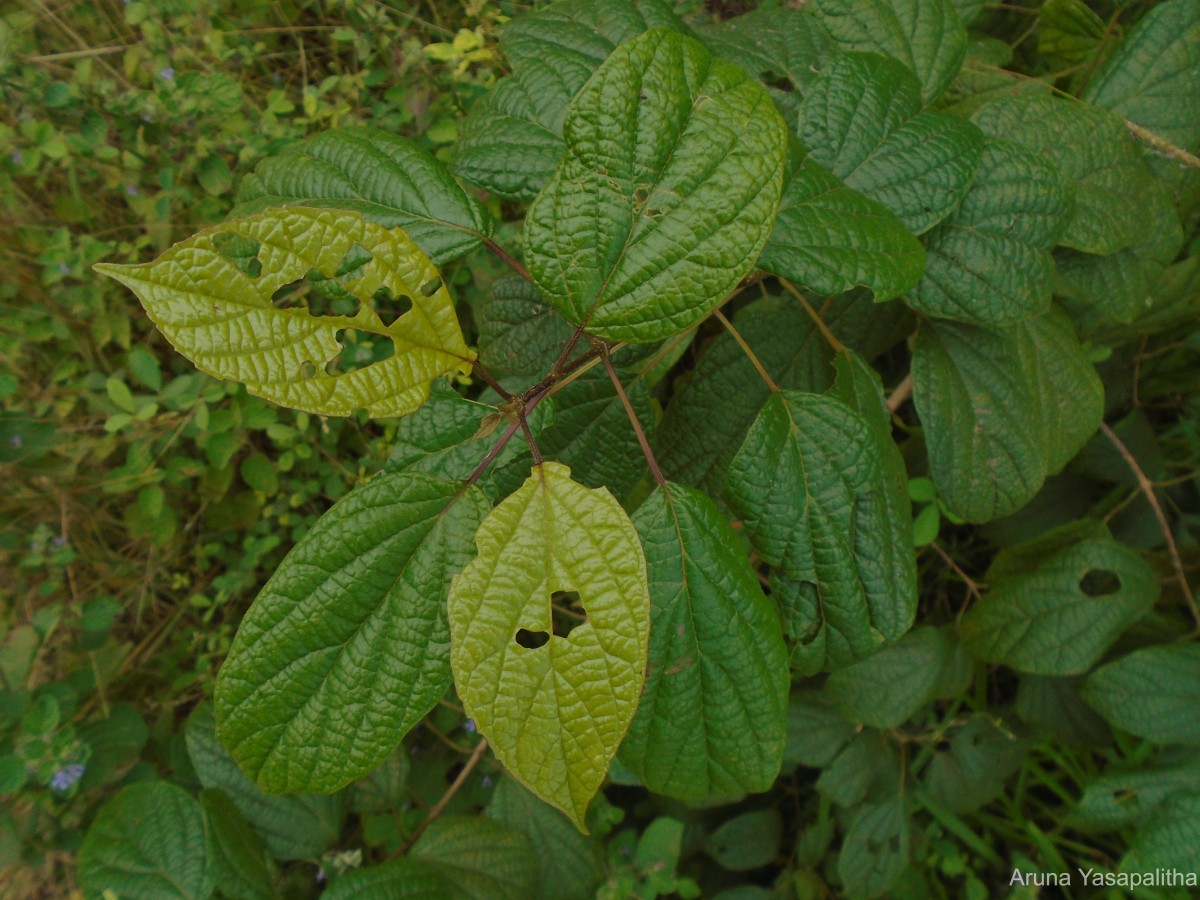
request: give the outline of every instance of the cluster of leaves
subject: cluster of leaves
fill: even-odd
[[[1077,0],[987,10],[971,0],[820,0],[708,22],[657,0],[566,0],[502,26],[498,46],[509,67],[457,127],[450,164],[382,122],[327,131],[265,158],[242,180],[231,216],[143,265],[97,265],[132,289],[168,341],[204,371],[311,417],[389,418],[390,457],[301,536],[241,622],[208,704],[192,712],[168,782],[138,772],[92,822],[78,859],[85,892],[260,896],[300,888],[294,860],[322,860],[329,896],[822,896],[986,896],[1021,872],[1196,870],[1198,624],[1187,571],[1196,554],[1196,316],[1200,285],[1200,10],[1187,0],[1091,6]],[[434,50],[460,77],[496,56],[473,31]],[[466,756],[448,788],[421,745],[427,731]],[[30,733],[66,740],[45,704],[32,707]],[[140,401],[109,383],[106,393],[132,424]]]

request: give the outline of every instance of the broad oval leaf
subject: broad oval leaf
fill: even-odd
[[[863,803],[854,813],[845,835],[837,862],[837,870],[849,897],[884,897],[909,864],[911,820],[908,809],[909,798],[904,794],[885,801]]]
[[[658,487],[633,516],[646,553],[652,611],[648,675],[638,709],[620,752],[620,759],[652,792],[685,800],[699,800],[768,790],[779,773],[786,736],[786,709],[789,680],[788,657],[776,611],[764,594],[731,526],[708,496],[692,488],[672,483],[666,490]]]
[[[1056,472],[1074,456],[1099,425],[1103,411],[1103,387],[1064,315],[1056,312],[1006,328],[976,326],[929,319],[918,332],[912,363],[914,403],[925,430],[931,472],[940,499],[956,514],[972,522],[985,522],[1021,509],[1038,491],[1048,473]]]
[[[581,831],[588,804],[599,787],[634,714],[644,681],[650,612],[645,559],[633,524],[607,490],[590,490],[572,481],[568,467],[549,462],[535,468],[526,482],[485,517],[476,537],[479,554],[454,580],[450,593],[451,662],[458,691],[466,710],[508,770],[538,796],[565,812]],[[553,634],[552,594],[577,591],[587,619],[563,637]],[[520,631],[542,638],[542,646],[527,647],[517,643]]]
[[[1052,263],[1049,251],[1070,219],[1074,199],[1058,172],[1018,145],[990,139],[986,143],[979,171],[961,206],[923,239],[930,256],[922,281],[908,298],[911,307],[929,315],[972,322],[1003,323],[1044,313],[1050,308]]]
[[[1146,128],[1182,149],[1193,151],[1200,140],[1200,79],[1196,73],[1200,50],[1200,5],[1191,0],[1168,0],[1154,6],[1141,18],[1117,51],[1105,64],[1083,92],[1084,99]]]
[[[809,158],[796,165],[785,186],[774,228],[759,261],[759,267],[826,295],[845,292],[858,285],[871,290],[877,303],[902,295],[916,287],[925,268],[926,253],[915,237],[894,214],[881,204],[845,186],[836,176]]]
[[[763,88],[740,68],[716,59],[699,42],[673,31],[652,30],[618,47],[575,98],[564,125],[567,155],[531,208],[524,224],[527,260],[533,281],[567,319],[604,338],[651,343],[687,329],[709,314],[753,266],[769,234],[780,195],[787,130]]]
[[[816,7],[823,22],[835,39],[847,50],[877,53],[890,56],[904,63],[920,79],[922,100],[929,104],[941,95],[958,74],[966,55],[967,31],[952,0],[818,0]]]
[[[414,471],[383,474],[354,490],[330,509],[288,554],[244,617],[217,682],[216,703],[219,735],[244,770],[270,792],[332,792],[375,769],[449,688],[451,681],[445,599],[452,577],[472,558],[472,536],[490,506],[481,491]]]
[[[214,884],[209,874],[203,819],[199,803],[179,787],[165,782],[155,781],[135,784],[125,788],[102,807],[88,830],[79,853],[78,876],[86,898],[97,900],[106,895],[130,897],[155,897],[173,900],[206,900],[213,892]]]
[[[1083,698],[1114,726],[1156,743],[1200,745],[1200,720],[1196,714],[1200,704],[1200,646],[1193,644],[1171,644],[1143,648],[1101,667],[1089,676],[1083,690]]]
[[[979,164],[983,143],[979,130],[964,120],[939,113],[923,112],[919,84],[913,74],[895,59],[869,54],[849,53],[836,56],[806,97],[801,113],[798,134],[814,161],[829,169],[848,186],[887,207],[914,233],[921,234],[950,214],[965,196]]]
[[[205,789],[200,792],[199,798],[203,812],[210,872],[221,896],[236,900],[271,900],[276,895],[272,883],[272,865],[262,841],[225,792],[218,789]]]
[[[742,67],[750,74],[769,84],[782,78],[790,81],[793,91],[806,88],[816,76],[825,58],[837,49],[835,43],[818,16],[807,11],[790,7],[763,7],[699,30],[698,36],[715,54]]]
[[[330,130],[292,145],[260,162],[241,183],[231,218],[245,216],[278,206],[329,207],[359,212],[368,220],[388,228],[401,228],[436,264],[443,264],[475,248],[491,233],[492,223],[479,202],[464,191],[441,161],[406,139],[372,127],[354,126]]]
[[[1020,545],[1001,554],[988,572],[989,591],[963,617],[961,632],[964,645],[978,658],[1032,674],[1063,676],[1087,672],[1125,629],[1146,613],[1158,599],[1159,587],[1155,572],[1131,549],[1113,541],[1104,527],[1079,524],[1053,532],[1028,545]]]
[[[915,581],[903,568],[886,564],[882,548],[894,545],[890,530],[905,527],[893,519],[884,495],[896,489],[882,462],[886,453],[899,453],[893,444],[881,445],[863,417],[835,397],[784,390],[769,397],[729,468],[726,495],[762,558],[771,566],[772,593],[783,607],[791,636],[798,642],[792,665],[805,674],[851,664],[900,636],[910,626],[915,605]]]
[[[271,210],[207,229],[167,250],[155,262],[138,265],[99,264],[94,268],[133,289],[160,331],[201,370],[222,379],[242,382],[251,393],[290,407],[324,415],[347,415],[364,408],[374,417],[404,415],[418,408],[428,396],[430,382],[445,374],[470,371],[473,354],[465,344],[451,298],[429,258],[402,232],[370,223],[357,213],[294,207]],[[277,291],[316,272],[327,279],[336,277],[347,264],[351,266],[346,288],[360,304],[355,315],[313,315],[304,307],[278,308],[272,300]],[[327,369],[344,349],[338,333],[348,328],[376,335],[394,351],[389,358],[344,373]],[[410,297],[412,308],[387,325],[372,307],[371,300],[382,289],[395,298]]]
[[[317,859],[337,841],[345,813],[344,795],[269,795],[248,778],[217,738],[212,706],[204,702],[189,716],[185,728],[185,738],[189,758],[199,780],[205,788],[222,790],[261,837],[272,855],[278,859]]]

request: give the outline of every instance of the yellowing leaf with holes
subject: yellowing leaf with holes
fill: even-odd
[[[463,705],[509,771],[540,798],[564,811],[582,832],[588,805],[604,778],[633,717],[643,685],[648,650],[650,607],[646,563],[634,524],[607,490],[591,490],[573,481],[566,466],[549,462],[534,468],[526,483],[486,516],[476,535],[479,556],[455,577],[449,596],[452,671]],[[571,594],[577,595],[582,608],[564,609]]]
[[[355,212],[289,208],[272,210],[210,228],[169,249],[152,263],[137,265],[100,264],[94,268],[131,288],[161,331],[198,368],[218,378],[242,382],[250,392],[283,405],[323,415],[348,415],[360,408],[375,417],[400,416],[416,410],[428,397],[430,382],[440,376],[469,369],[474,354],[466,347],[451,299],[435,266],[404,232],[369,223]],[[383,305],[411,306],[388,323],[381,314]]]

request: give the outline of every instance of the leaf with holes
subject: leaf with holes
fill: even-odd
[[[242,382],[250,392],[280,404],[324,415],[348,415],[361,408],[376,417],[407,415],[428,398],[430,382],[445,374],[470,371],[473,354],[465,344],[451,298],[429,258],[404,233],[367,222],[358,213],[284,207],[210,228],[168,250],[152,263],[137,265],[98,264],[95,268],[133,289],[162,333],[201,370],[220,378]],[[305,308],[276,308],[274,294],[315,271],[328,278],[340,274],[345,264],[353,274],[348,288],[361,307],[352,315],[313,315]],[[349,330],[377,336],[391,352],[388,358],[348,371],[330,370],[345,349],[338,333]],[[412,308],[388,324],[370,305],[379,292],[411,299]],[[253,266],[226,256],[222,247],[242,247],[254,245]]]
[[[883,448],[862,416],[834,397],[785,390],[770,395],[729,468],[726,497],[742,519],[753,546],[771,567],[771,587],[797,644],[792,665],[805,674],[848,665],[871,654],[901,634],[912,621],[914,580],[897,567],[880,565],[880,548],[895,543],[889,532],[898,527],[882,495],[894,489],[884,469],[883,452],[897,452],[892,444]]]
[[[1061,676],[1084,673],[1096,663],[1119,635],[1152,607],[1160,593],[1156,574],[1133,550],[1112,540],[1103,525],[1083,523],[1055,531],[1033,542],[1000,553],[985,578],[990,587],[982,599],[969,610],[961,624],[962,643],[980,659],[1009,666],[1024,673]]]
[[[944,114],[924,111],[917,79],[906,67],[892,58],[851,52],[834,58],[806,98],[797,131],[812,160],[830,170],[848,186],[890,209],[913,233],[920,234],[948,216],[966,195],[979,164],[983,143],[978,129],[969,123]]]
[[[646,555],[652,607],[652,624],[647,683],[619,757],[651,792],[690,801],[768,790],[780,770],[787,725],[788,659],[777,614],[766,598],[732,528],[710,498],[693,488],[671,483],[668,492],[660,487],[640,506],[634,518]]]
[[[870,3],[859,0],[818,0],[816,8],[822,21],[839,44],[847,50],[885,54],[904,63],[920,80],[922,98],[927,104],[938,98],[953,81],[966,57],[967,33],[953,0],[879,0]]]
[[[242,767],[267,791],[332,792],[377,767],[450,686],[449,652],[444,600],[451,579],[471,557],[471,538],[490,506],[481,491],[419,473],[400,472],[379,476],[352,491],[318,521],[279,566],[242,621],[216,685],[216,705],[219,736]]]
[[[1052,264],[1049,252],[1069,220],[1074,199],[1058,172],[1021,146],[991,139],[986,142],[979,171],[961,206],[923,239],[930,257],[921,282],[908,298],[911,307],[928,315],[971,322],[1002,323],[1045,313],[1050,308]]]
[[[539,797],[563,811],[584,832],[584,816],[633,717],[644,680],[650,620],[646,565],[636,531],[625,512],[606,490],[590,490],[572,481],[566,466],[548,462],[534,469],[526,483],[485,517],[476,537],[479,554],[453,581],[449,597],[452,669],[463,705],[511,773]],[[578,592],[587,618],[563,636],[555,635],[551,598],[556,592]]]
[[[436,264],[443,264],[475,248],[491,233],[492,225],[480,203],[464,191],[439,159],[407,140],[373,127],[355,126],[331,130],[285,148],[281,153],[266,158],[242,181],[231,217],[247,216],[277,206],[327,207],[358,212],[366,219],[387,228],[401,228]]]
[[[1101,667],[1089,676],[1083,690],[1083,698],[1115,727],[1160,744],[1183,744],[1200,745],[1200,721],[1195,714],[1200,701],[1200,646],[1193,644],[1170,644],[1143,648]]]
[[[575,98],[564,125],[567,153],[551,180],[532,205],[525,221],[525,243],[530,274],[541,291],[570,321],[603,338],[649,343],[685,330],[709,314],[751,269],[769,234],[780,195],[787,132],[764,89],[739,68],[714,58],[699,42],[675,32],[654,29],[618,47]]]
[[[898,218],[883,205],[847,187],[836,176],[809,158],[798,163],[785,185],[775,226],[759,260],[759,267],[825,294],[843,293],[858,285],[871,289],[877,303],[892,299],[915,288],[924,270],[926,258],[920,243]]]

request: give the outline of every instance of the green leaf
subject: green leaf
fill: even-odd
[[[484,898],[500,900],[528,900],[534,890],[538,862],[525,835],[517,830],[482,816],[444,816],[433,822],[410,851],[411,857],[436,870],[451,887],[450,898]]]
[[[766,598],[732,528],[710,498],[693,488],[671,483],[668,491],[658,487],[633,517],[646,554],[652,609],[648,675],[638,709],[620,752],[620,760],[653,792],[688,801],[767,791],[779,774],[786,735],[786,708],[789,679],[787,651],[773,604]]]
[[[649,635],[650,609],[645,563],[636,531],[619,504],[604,490],[589,490],[571,480],[568,468],[551,462],[535,468],[526,483],[486,516],[476,536],[479,555],[455,578],[450,591],[451,662],[458,691],[467,712],[515,778],[548,803],[564,811],[581,831],[585,814],[631,721],[643,685]],[[552,633],[551,595],[556,591],[578,592],[588,619],[563,638]],[[518,643],[519,631],[546,638],[542,646],[528,648]]]
[[[469,372],[473,355],[465,345],[450,296],[429,258],[401,231],[389,231],[351,212],[289,208],[272,210],[210,228],[169,249],[154,262],[141,265],[97,264],[96,269],[131,287],[163,334],[200,369],[219,378],[243,382],[251,393],[284,405],[324,415],[347,415],[363,407],[373,416],[398,416],[414,411],[427,397],[431,380],[454,371]],[[312,315],[305,307],[277,308],[271,298],[281,288],[305,278],[312,269],[329,278],[337,274],[347,256],[360,259],[364,250],[372,259],[357,268],[349,285],[361,305],[355,315]],[[344,347],[338,334],[347,328],[376,335],[395,351],[389,358],[344,373],[327,369]],[[252,278],[221,253],[228,239],[256,243],[261,274]],[[370,305],[371,297],[384,288],[394,297],[409,296],[414,306],[388,326]]]
[[[459,495],[460,485],[415,472],[383,474],[358,487],[331,508],[295,546],[265,586],[242,621],[217,682],[216,703],[219,736],[246,773],[270,792],[332,792],[375,769],[450,687],[449,649],[444,600],[452,577],[471,559],[472,536],[490,506],[476,487]]]
[[[856,734],[818,778],[816,788],[820,795],[835,804],[847,808],[856,807],[869,797],[873,799],[894,793],[898,787],[899,759],[891,741],[877,730],[858,728]]]
[[[911,306],[924,314],[963,321],[997,324],[1042,314],[1050,308],[1052,262],[1048,252],[1069,220],[1074,198],[1059,174],[1019,145],[988,139],[975,181],[957,211],[924,237],[929,259],[922,281],[908,299]]]
[[[759,260],[759,267],[825,294],[841,293],[859,285],[871,290],[879,303],[912,291],[925,268],[925,251],[909,230],[883,205],[849,188],[825,168],[807,158],[796,167],[786,182],[775,226]]]
[[[804,101],[798,133],[812,160],[825,167],[851,188],[889,208],[912,233],[921,234],[950,214],[966,194],[979,163],[983,142],[978,130],[969,123],[940,113],[922,112],[920,85],[914,75],[893,58],[854,53],[835,57]]]
[[[116,377],[109,377],[106,381],[106,391],[111,402],[119,409],[131,413],[136,412],[137,406],[129,387],[120,379]]]
[[[906,797],[900,796],[881,803],[864,803],[857,811],[845,834],[837,863],[838,874],[849,897],[878,897],[884,895],[908,865],[910,824]]]
[[[1155,572],[1131,549],[1113,541],[1103,526],[1073,525],[1002,553],[988,572],[989,591],[966,613],[960,631],[965,646],[978,658],[1033,674],[1062,676],[1083,673],[1092,667],[1122,632],[1151,608],[1160,593]]]
[[[78,877],[87,898],[98,900],[107,892],[126,897],[192,898],[207,900],[215,886],[209,874],[203,821],[199,804],[182,789],[166,782],[156,781],[135,784],[125,788],[102,807],[88,830],[79,852]]]
[[[1187,884],[1194,885],[1195,874],[1200,867],[1200,789],[1171,798],[1156,816],[1142,824],[1134,836],[1132,844],[1120,867],[1123,872],[1148,873],[1165,870],[1193,874]]]
[[[1023,675],[1020,680],[1015,709],[1020,718],[1064,744],[1088,747],[1099,747],[1111,743],[1112,733],[1106,722],[1080,698],[1081,679],[1030,675]]]
[[[201,784],[206,788],[223,790],[263,840],[272,855],[279,859],[316,859],[334,844],[338,837],[344,813],[344,805],[342,796],[320,796],[304,795],[282,796],[266,794],[245,775],[226,749],[217,740],[211,705],[202,704],[189,716],[185,730],[186,744],[191,763]]]
[[[0,756],[0,794],[12,794],[24,787],[28,776],[25,760],[17,756],[9,754]]]
[[[711,312],[751,269],[768,236],[779,199],[787,131],[762,87],[739,68],[714,58],[699,42],[675,32],[655,30],[620,45],[575,98],[564,125],[567,155],[530,209],[525,222],[526,261],[535,284],[568,320],[604,338],[647,343],[687,330]]]
[[[779,852],[783,828],[782,817],[777,809],[771,808],[742,814],[724,822],[705,839],[705,852],[728,871],[748,871],[770,864]]]
[[[1088,85],[1083,94],[1084,99],[1146,128],[1180,148],[1195,149],[1200,140],[1200,80],[1196,76],[1196,61],[1200,54],[1200,6],[1190,0],[1168,0],[1153,6],[1137,24],[1117,51]]]
[[[825,684],[824,692],[831,704],[848,721],[882,729],[894,728],[902,724],[933,699],[939,685],[953,661],[954,643],[944,631],[930,626],[921,626],[905,635],[892,645],[859,662],[831,673]]]
[[[625,409],[607,375],[599,374],[575,380],[553,395],[554,416],[538,436],[537,440],[544,457],[559,462],[580,473],[579,482],[589,487],[605,487],[619,500],[625,500],[645,472],[642,451]],[[649,438],[653,440],[656,415],[647,387],[642,379],[623,381],[628,398]]]
[[[770,395],[729,468],[725,495],[741,519],[755,549],[771,567],[772,593],[783,607],[790,635],[799,643],[792,664],[806,674],[850,664],[900,636],[909,627],[915,607],[910,518],[893,521],[885,494],[900,492],[896,502],[906,502],[903,485],[895,486],[883,463],[884,451],[897,452],[893,443],[885,449],[863,417],[839,399],[787,390]],[[892,565],[891,554],[903,553],[908,565]]]
[[[1081,0],[1045,0],[1040,10],[1040,20],[1038,28],[1038,52],[1056,65],[1064,68],[1090,62],[1103,44],[1106,36],[1106,23]]]
[[[671,4],[664,0],[562,0],[531,15],[522,16],[502,26],[500,37],[501,46],[510,62],[517,65],[545,58],[552,53],[555,60],[582,82],[609,56],[615,47],[649,29],[662,28],[684,31],[686,27],[674,13]]]
[[[81,790],[89,790],[117,782],[132,768],[139,758],[149,736],[149,729],[134,707],[127,703],[118,703],[111,706],[108,717],[84,724],[78,731],[79,739],[90,748],[86,771],[79,781]]]
[[[1077,805],[1071,812],[1068,819],[1070,825],[1085,830],[1114,830],[1129,824],[1143,821],[1155,814],[1173,797],[1200,792],[1200,759],[1193,758],[1176,764],[1152,764],[1135,771],[1107,773],[1086,783]]]
[[[1062,244],[1090,253],[1108,254],[1137,243],[1148,224],[1143,197],[1148,191],[1161,190],[1147,170],[1122,121],[1111,113],[1076,100],[1031,94],[1000,99],[979,109],[971,120],[989,136],[1021,144],[1038,157],[1054,166],[1075,190],[1075,212],[1059,240]]]
[[[261,840],[224,791],[218,790],[202,790],[199,797],[204,816],[210,872],[221,895],[232,900],[269,900],[276,895],[272,884],[271,863]]]
[[[930,320],[918,332],[912,365],[914,403],[924,428],[931,473],[940,498],[951,512],[971,522],[985,522],[1018,510],[1036,495],[1048,473],[1056,471],[1074,456],[1099,425],[1103,410],[1103,387],[1065,317],[1055,312],[1005,328],[969,325]]]
[[[922,99],[928,104],[940,96],[954,79],[962,65],[966,54],[967,31],[952,0],[879,0],[872,2],[857,0],[818,0],[816,5],[822,20],[836,40],[847,50],[871,52],[893,57],[906,65],[920,79]]]
[[[656,453],[667,478],[691,484],[719,498],[727,468],[770,391],[732,335],[722,333],[711,343],[692,373],[690,381],[671,398],[659,428]],[[793,298],[767,297],[742,308],[732,322],[775,382],[782,387],[816,392],[826,389],[832,383],[831,351],[808,315]]]
[[[330,887],[321,894],[322,900],[449,900],[463,896],[454,892],[440,871],[409,855],[384,863],[351,870],[338,877]]]
[[[1084,699],[1116,727],[1160,744],[1200,744],[1200,722],[1195,714],[1200,698],[1200,646],[1193,644],[1171,644],[1144,648],[1103,666],[1090,675],[1083,690]]]
[[[824,692],[806,689],[794,692],[788,704],[787,717],[788,738],[783,754],[785,771],[789,771],[800,765],[817,768],[827,768],[858,729],[839,715],[833,708]]]
[[[497,279],[493,284],[487,299],[477,310],[480,361],[507,389],[520,391],[535,383],[548,373],[571,337],[574,330],[526,279],[517,276]]]
[[[580,834],[563,814],[544,803],[513,779],[505,777],[499,780],[486,811],[488,816],[526,835],[532,848],[539,874],[536,892],[530,895],[539,900],[588,900],[595,897],[597,888],[604,879],[605,873],[599,845],[595,841]]]
[[[974,714],[960,727],[950,732],[948,749],[935,751],[923,780],[928,795],[941,808],[956,814],[967,814],[977,810],[1001,795],[1008,778],[1017,771],[1025,760],[1030,741],[1019,737],[988,714]]]
[[[246,216],[279,206],[328,207],[361,213],[366,220],[387,228],[401,228],[439,266],[475,248],[492,232],[492,224],[480,204],[457,184],[443,163],[408,140],[369,126],[335,128],[286,147],[282,152],[262,160],[242,182],[230,217]]]
[[[835,50],[834,41],[819,17],[803,10],[785,7],[772,7],[753,10],[702,30],[697,35],[716,55],[743,68],[750,74],[769,84],[782,79],[790,81],[793,89],[804,89],[812,83],[826,58]]]

